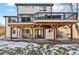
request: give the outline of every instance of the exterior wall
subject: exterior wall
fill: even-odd
[[[17,32],[18,32],[17,28],[14,28],[12,31],[12,36],[13,38],[17,38]],[[15,34],[13,34],[13,30],[15,30]]]
[[[45,36],[45,39],[54,39],[54,30],[52,29],[45,29],[45,34],[44,32]]]
[[[36,28],[33,28],[33,38],[35,38],[36,30],[35,32]],[[42,30],[41,35],[42,37],[43,35],[43,28],[37,28],[41,30]]]
[[[47,10],[46,12],[50,12],[51,10],[51,6],[16,6],[18,7],[18,14],[33,14],[37,12],[45,12],[43,11],[38,11],[40,10],[44,9],[42,8],[45,7],[47,8]]]
[[[6,37],[10,37],[10,27],[8,25],[8,17],[5,18],[6,24],[5,22],[6,26],[6,35],[5,33]]]
[[[65,28],[62,27],[58,28],[59,31],[64,33],[63,36],[65,35],[69,37],[71,36],[71,32],[70,32],[71,31],[70,28],[68,26],[64,26]],[[78,38],[79,36],[78,36],[78,33],[77,31],[75,25],[73,25],[73,38]],[[66,29],[65,28],[66,28]]]
[[[23,28],[25,29],[29,29],[30,33],[29,34],[31,35],[30,38],[32,38],[32,33],[32,28]]]
[[[10,34],[11,36],[10,32],[11,33],[10,27],[7,25],[9,24],[8,21],[8,17],[5,18],[6,24],[5,22],[6,26],[6,35],[5,33],[6,38],[10,38]],[[20,31],[16,29],[18,28],[15,28],[11,31],[13,32],[14,29],[16,33],[14,34],[12,33],[12,37],[15,37],[16,38],[18,34],[17,35],[17,31]],[[19,37],[19,36],[18,35],[18,37]]]

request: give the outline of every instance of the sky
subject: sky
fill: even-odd
[[[16,8],[15,3],[0,3],[0,24],[1,24],[5,25],[5,18],[2,16],[14,16],[18,13],[17,12]],[[71,6],[70,8],[69,4],[65,3],[60,4],[62,3],[55,3],[53,7],[53,11],[55,12],[58,11],[62,12],[60,11],[71,11]],[[75,11],[76,7],[75,9],[75,6],[73,10]]]
[[[2,16],[8,16],[12,15],[15,16],[16,14],[16,6],[14,4],[4,3],[0,3],[0,23],[3,24],[5,23],[5,18]]]

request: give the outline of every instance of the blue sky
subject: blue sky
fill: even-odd
[[[15,16],[17,14],[16,7],[14,3],[0,3],[0,23],[5,24],[5,18],[2,16]],[[70,6],[67,4],[63,4],[65,3],[61,4],[55,4],[53,8],[54,10],[52,11],[61,11],[59,12],[63,11],[68,10],[66,11],[71,11]],[[72,9],[75,11],[76,11],[76,8]],[[64,6],[65,6],[65,7],[64,8]]]
[[[3,16],[4,16],[16,15],[16,6],[13,4],[4,3],[0,3],[0,23],[4,24],[5,22],[5,20]]]

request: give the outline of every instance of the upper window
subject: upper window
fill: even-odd
[[[11,18],[10,17],[9,22],[13,23],[17,22],[17,18]]]
[[[41,7],[39,11],[47,11],[47,8],[46,7],[42,7],[42,9]]]
[[[22,17],[22,22],[31,22],[31,18],[29,17]]]
[[[47,11],[47,8],[45,7],[43,7],[43,11]]]

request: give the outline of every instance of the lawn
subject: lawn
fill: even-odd
[[[0,36],[4,35],[5,33],[5,27],[0,26]]]

